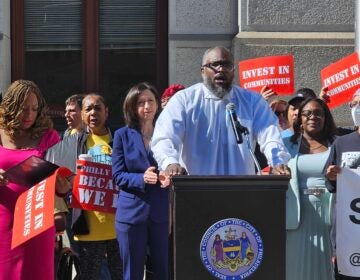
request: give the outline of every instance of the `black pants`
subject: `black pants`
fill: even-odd
[[[114,280],[123,279],[122,262],[120,258],[119,249],[118,243],[116,239],[111,240],[101,241],[78,241],[79,246],[80,262],[81,271],[82,277],[81,279],[88,280],[99,280],[100,277],[101,264],[106,255],[108,264],[111,277]]]

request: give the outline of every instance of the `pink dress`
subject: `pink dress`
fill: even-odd
[[[9,182],[7,186],[0,186],[0,280],[10,279],[17,280],[33,279],[42,280],[54,279],[54,247],[55,229],[52,228],[12,250],[11,245],[13,218],[15,204],[17,199],[21,193],[29,188]],[[22,161],[32,155],[43,157],[45,153],[46,149],[60,141],[59,137],[55,130],[50,130],[44,134],[38,147],[33,149],[22,150],[8,149],[0,146],[0,169],[6,170]]]

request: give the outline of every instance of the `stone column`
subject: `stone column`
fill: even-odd
[[[208,48],[218,45],[226,46],[231,49],[233,37],[238,33],[238,28],[237,9],[238,1],[232,0],[169,0],[169,83],[180,83],[189,86],[197,82],[201,81],[200,69],[203,52]]]

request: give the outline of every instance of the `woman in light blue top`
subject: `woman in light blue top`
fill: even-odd
[[[331,260],[330,227],[330,204],[331,196],[325,186],[325,181],[323,170],[329,154],[331,144],[335,138],[336,127],[332,116],[326,104],[321,99],[305,99],[300,106],[298,116],[294,124],[294,135],[283,140],[293,158],[288,163],[292,176],[287,194],[286,211],[287,238],[286,243],[286,280],[329,280],[333,279]]]

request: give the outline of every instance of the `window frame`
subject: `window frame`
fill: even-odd
[[[99,54],[100,50],[99,33],[99,10],[100,0],[89,1],[83,0],[82,3],[83,25],[82,52],[82,86],[83,92],[99,92]],[[11,81],[25,78],[25,58],[24,9],[24,0],[11,0]],[[168,0],[156,0],[156,82],[156,86],[161,93],[167,87],[168,81]]]

